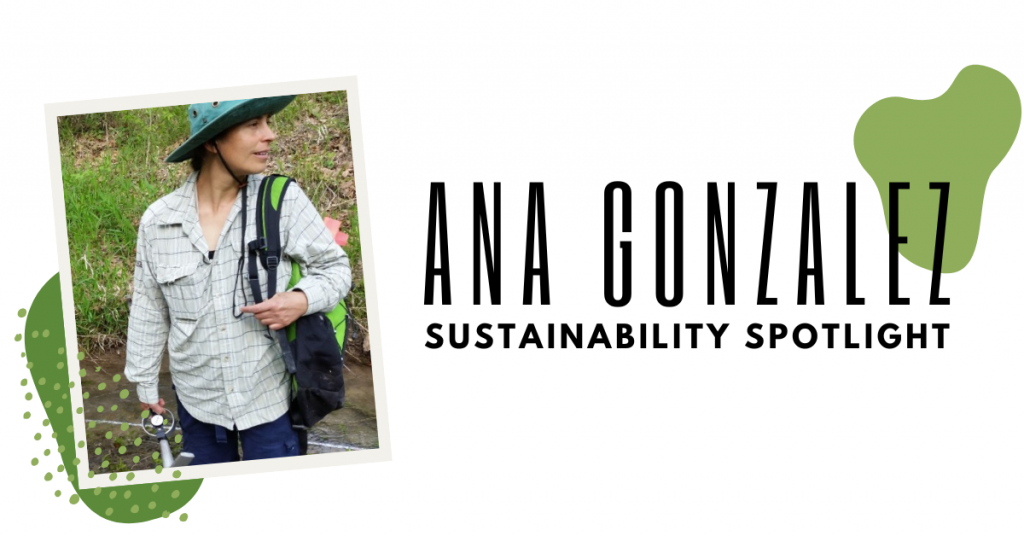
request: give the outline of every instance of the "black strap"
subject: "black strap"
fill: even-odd
[[[258,275],[257,258],[267,271],[267,301],[276,294],[277,272],[282,252],[280,238],[280,201],[276,209],[268,198],[270,188],[275,179],[281,175],[274,174],[264,178],[260,185],[257,196],[256,213],[256,240],[248,243],[249,256],[248,277],[255,304],[263,301]],[[295,360],[287,335],[287,329],[279,329],[277,334],[288,373],[294,374],[296,369]],[[292,180],[288,179],[282,188],[280,200],[284,200],[284,193]]]
[[[245,235],[247,224],[247,194],[248,181],[242,189],[241,229],[240,252],[236,272],[236,280],[232,297],[232,313],[235,319],[240,319],[243,315],[240,308],[236,314],[236,304],[237,290],[241,284],[241,279],[245,257]],[[247,298],[245,295],[244,286],[242,286],[243,306],[248,305]]]

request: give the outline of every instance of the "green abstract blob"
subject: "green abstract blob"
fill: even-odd
[[[40,366],[30,370],[56,370],[57,374],[47,373],[47,380],[61,384],[60,390],[39,390],[38,395],[45,406],[48,419],[55,430],[73,430],[71,411],[57,413],[56,409],[61,406],[62,396],[69,394],[71,388],[66,367],[58,368],[56,364],[63,361],[61,349],[65,348],[62,305],[60,295],[59,277],[55,274],[38,293],[25,316],[25,333],[42,332],[44,337],[25,338],[26,355]],[[169,516],[171,512],[177,512],[194,497],[202,483],[202,479],[183,480],[175,483],[175,489],[181,492],[173,498],[168,487],[161,488],[151,484],[134,484],[117,486],[124,497],[135,495],[141,504],[155,503],[154,507],[133,513],[121,502],[116,509],[114,499],[96,489],[91,493],[82,494],[76,477],[79,470],[74,454],[76,442],[81,443],[83,438],[76,439],[73,433],[55,435],[63,467],[76,493],[70,496],[70,504],[84,502],[91,511],[112,521],[123,523],[138,523]],[[32,384],[35,385],[42,376],[32,373]],[[35,439],[39,441],[43,435],[36,433]],[[95,476],[94,471],[88,471],[89,478]],[[84,359],[84,353],[78,353],[79,360]],[[135,475],[129,473],[125,478],[132,479]],[[115,473],[110,475],[111,480],[118,478]],[[95,428],[95,423],[90,421],[89,428]],[[47,480],[52,479],[52,473],[47,473]],[[34,458],[33,465],[37,465],[39,460]],[[25,398],[31,399],[31,392]]]
[[[949,194],[941,273],[954,273],[966,267],[974,253],[979,236],[984,195],[989,177],[1012,146],[1019,129],[1021,118],[1021,101],[1012,82],[1000,72],[984,66],[972,65],[962,70],[945,93],[929,101],[892,97],[876,102],[861,116],[854,133],[854,147],[860,163],[872,178],[881,197],[887,228],[890,214],[889,183],[908,183],[910,188],[899,193],[899,235],[907,237],[907,243],[899,245],[900,254],[914,264],[928,270],[933,269],[940,190],[930,188],[931,182],[949,182]]]

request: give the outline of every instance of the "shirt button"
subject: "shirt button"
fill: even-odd
[[[222,332],[226,331],[226,327],[222,326],[220,329],[221,333]]]

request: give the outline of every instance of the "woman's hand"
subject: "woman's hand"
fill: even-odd
[[[240,308],[243,313],[253,313],[260,322],[273,330],[280,330],[293,323],[300,317],[305,314],[308,308],[308,301],[304,293],[300,290],[276,293],[270,300],[253,305]]]
[[[158,414],[162,414],[164,411],[164,399],[160,398],[158,402],[155,404],[140,403],[141,409],[144,410],[149,410],[154,413]]]

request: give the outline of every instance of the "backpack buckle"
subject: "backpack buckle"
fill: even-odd
[[[266,260],[267,268],[271,270],[276,269],[279,263],[279,257],[275,256],[267,256]]]
[[[267,246],[266,239],[265,237],[261,237],[248,243],[248,248],[250,251],[259,250],[265,250]]]

